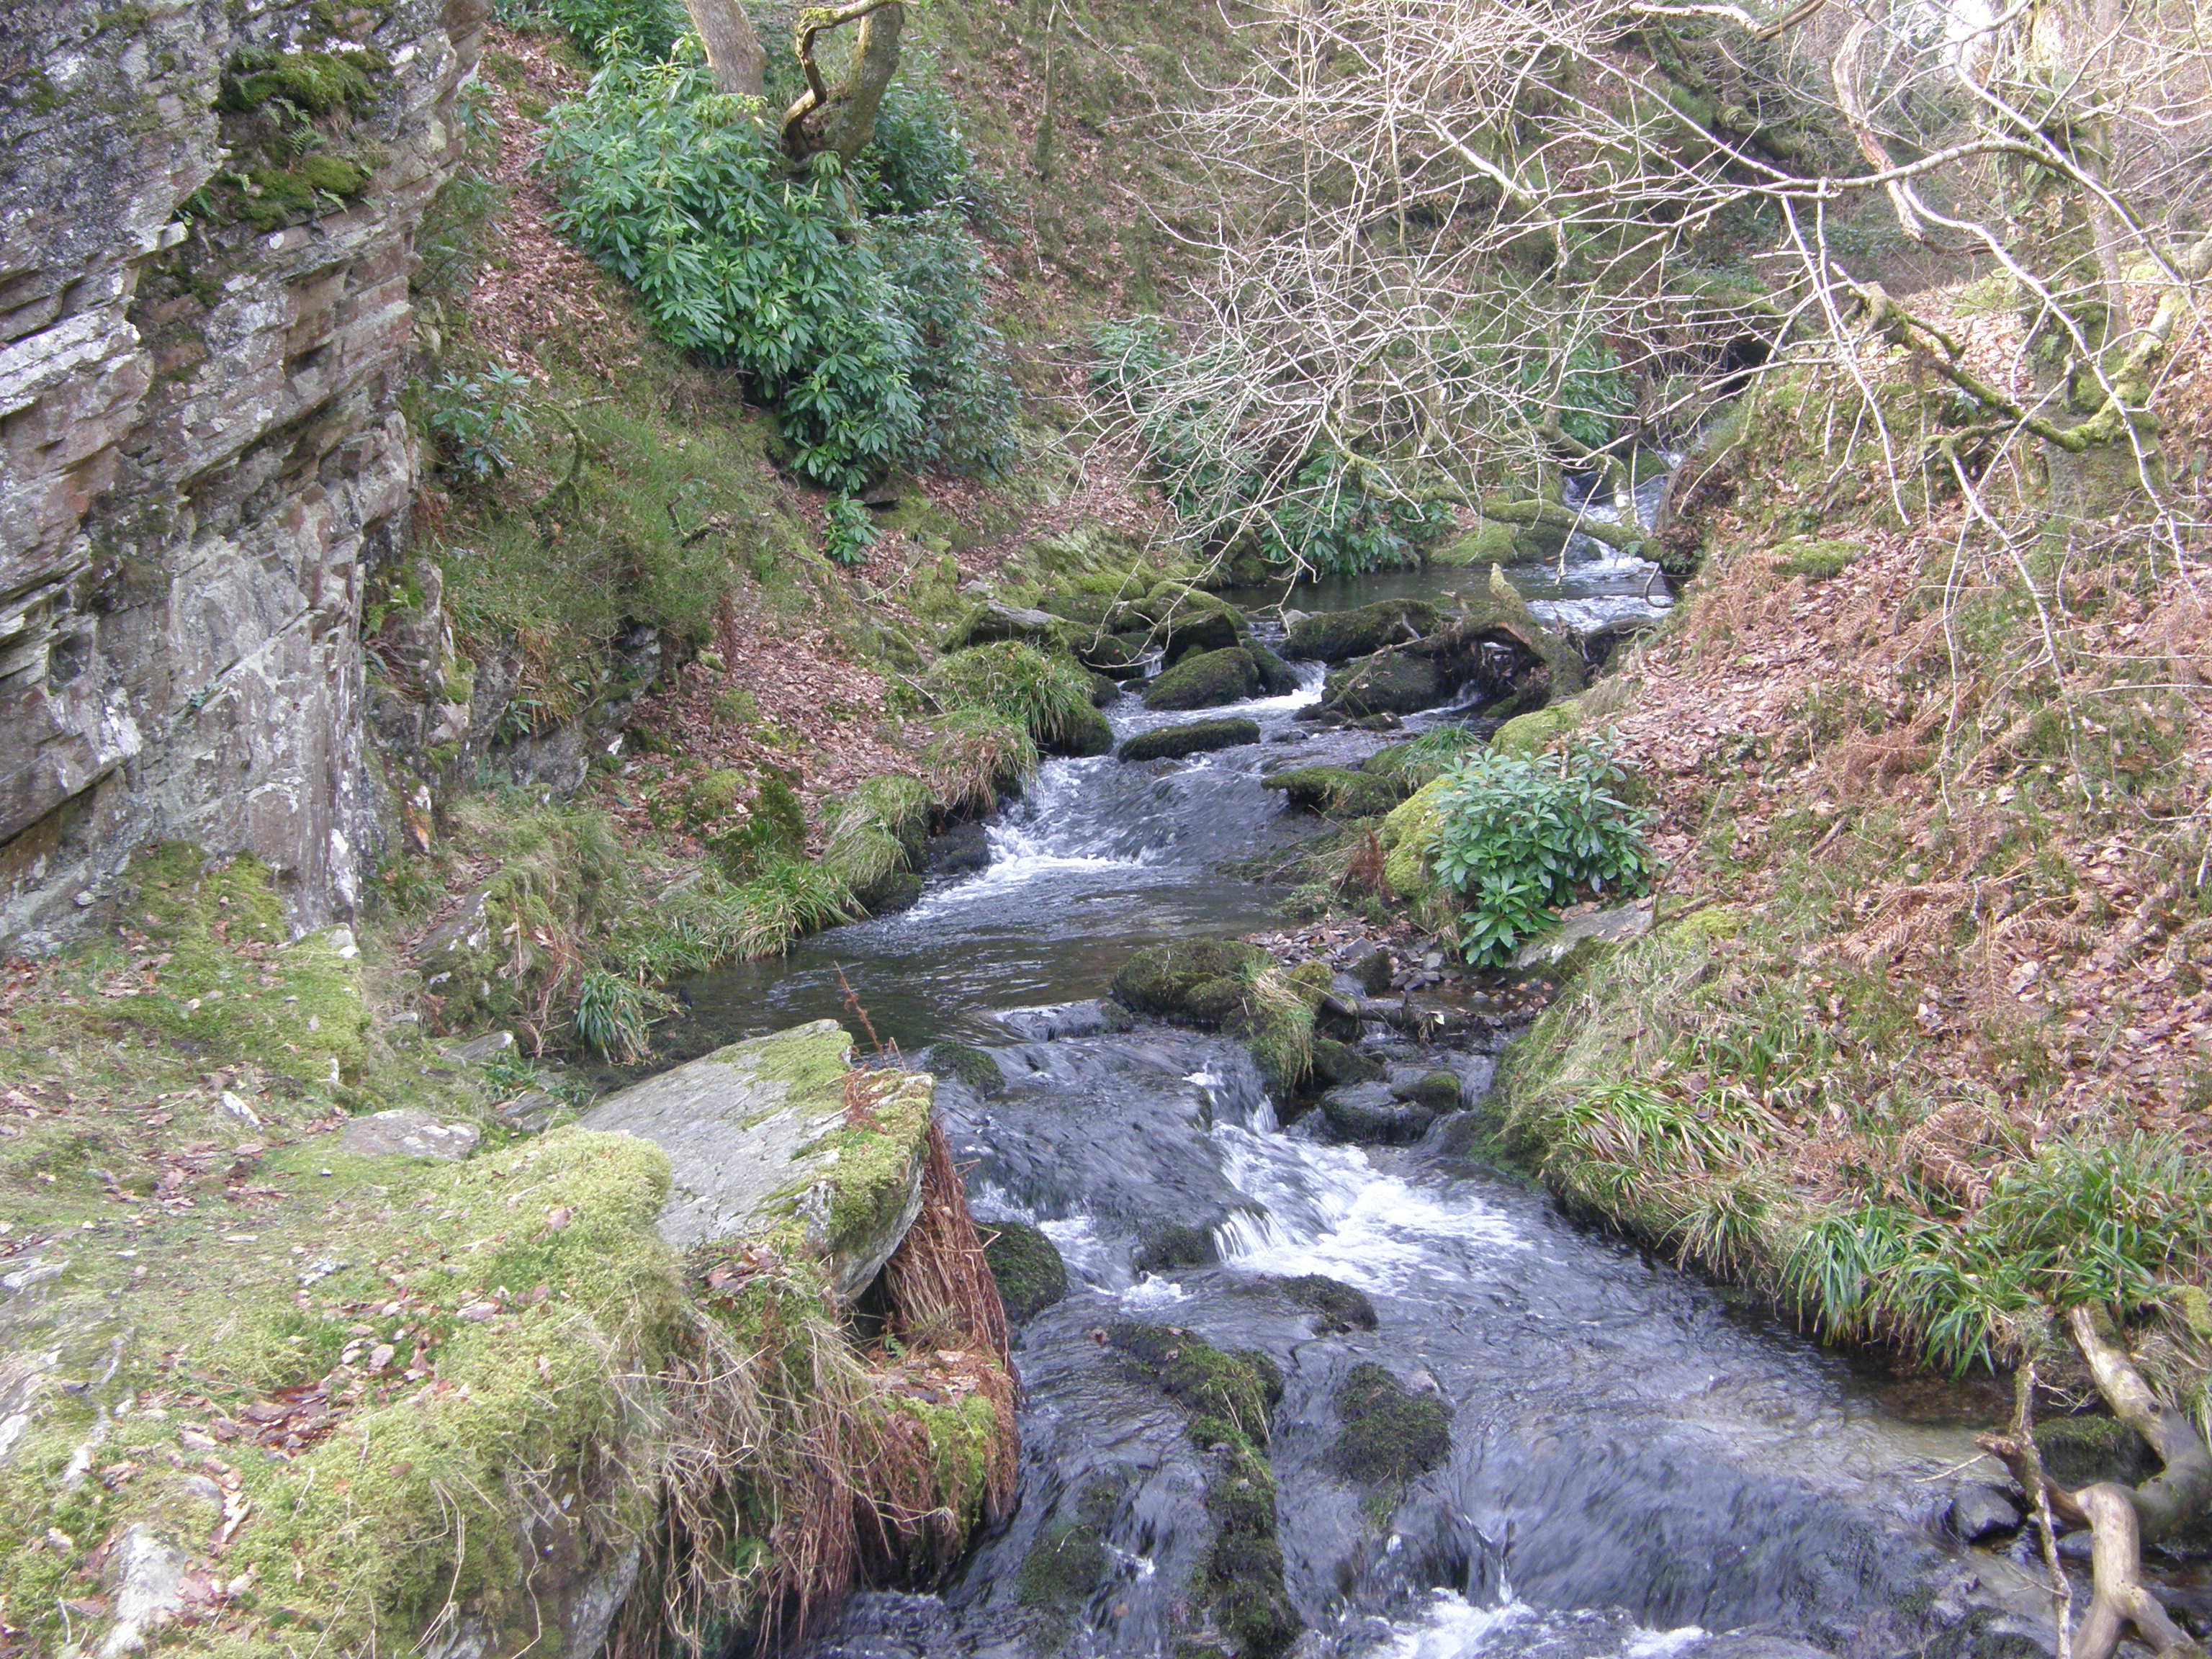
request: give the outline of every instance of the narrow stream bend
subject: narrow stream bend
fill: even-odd
[[[1165,939],[1231,933],[1267,923],[1270,895],[1223,867],[1309,832],[1258,780],[1281,764],[1354,763],[1389,738],[1299,722],[1320,683],[1315,669],[1297,694],[1224,709],[1260,721],[1260,744],[1159,765],[1058,760],[989,832],[986,868],[936,878],[913,909],[811,939],[781,961],[711,975],[689,988],[696,1047],[843,1011],[848,981],[880,1032],[911,1054],[950,1037],[984,1044],[1004,1078],[995,1091],[942,1078],[939,1097],[978,1217],[1036,1222],[1060,1248],[1072,1288],[1020,1334],[1024,1449],[1018,1508],[937,1595],[865,1594],[812,1648],[817,1659],[952,1659],[952,1656],[1172,1655],[1181,1638],[1208,1535],[1206,1458],[1180,1411],[1102,1340],[1119,1321],[1144,1320],[1272,1357],[1285,1377],[1271,1443],[1286,1589],[1307,1629],[1297,1650],[1398,1659],[1664,1659],[2042,1653],[2029,1589],[2004,1561],[1946,1547],[1934,1520],[1972,1442],[1962,1401],[1904,1415],[1849,1364],[1622,1243],[1576,1224],[1522,1182],[1455,1156],[1449,1117],[1419,1146],[1389,1151],[1326,1144],[1307,1119],[1284,1133],[1249,1056],[1232,1040],[1111,1020],[1094,1000],[1133,949]],[[1337,1390],[1364,1363],[1449,1406],[1450,1452],[1390,1502],[1339,1472]],[[1565,623],[1581,605],[1602,622],[1665,601],[1656,571],[1578,538],[1564,565],[1521,574],[1528,596]],[[1079,1522],[1104,1541],[1106,1568],[1076,1610],[1042,1606],[1030,1561]],[[1376,1328],[1325,1335],[1283,1281],[1316,1273],[1366,1293]],[[1464,585],[1469,572],[1427,572],[1301,590],[1302,605],[1329,608]],[[1458,1071],[1468,1100],[1488,1086],[1490,1054],[1417,1052],[1401,1036],[1368,1036],[1385,1065]],[[1205,1229],[1216,1260],[1151,1275],[1133,1266],[1146,1240],[1170,1225]],[[1151,714],[1131,696],[1109,712],[1119,735],[1194,716]]]

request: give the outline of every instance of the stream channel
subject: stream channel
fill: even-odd
[[[1017,1332],[1023,1447],[1018,1503],[936,1594],[863,1594],[811,1648],[813,1659],[951,1659],[951,1656],[1174,1655],[1210,1530],[1204,1502],[1210,1460],[1178,1408],[1100,1339],[1117,1321],[1144,1320],[1273,1357],[1285,1381],[1270,1443],[1287,1592],[1308,1629],[1298,1651],[1412,1659],[1759,1659],[2048,1651],[2024,1567],[1946,1543],[1936,1519],[1998,1402],[1837,1356],[1763,1313],[1565,1214],[1524,1179],[1463,1158],[1448,1116],[1417,1146],[1329,1145],[1316,1111],[1285,1132],[1249,1057],[1231,1039],[1110,1018],[1095,1000],[1138,947],[1269,926],[1276,895],[1226,869],[1314,831],[1258,781],[1269,767],[1357,763],[1398,734],[1321,729],[1296,717],[1321,696],[1317,664],[1295,694],[1200,714],[1152,714],[1131,694],[1107,711],[1118,735],[1221,713],[1257,720],[1260,744],[1164,763],[1057,759],[988,830],[988,865],[934,878],[913,908],[811,939],[781,959],[712,974],[689,986],[690,1050],[846,1012],[844,982],[911,1060],[951,1038],[986,1047],[1005,1082],[984,1094],[947,1075],[938,1094],[977,1217],[1039,1223],[1066,1258],[1070,1293]],[[1337,1391],[1356,1364],[1374,1364],[1450,1407],[1450,1453],[1389,1505],[1336,1471]],[[1510,573],[1540,615],[1581,629],[1669,603],[1656,569],[1577,537],[1563,562]],[[1026,1563],[1080,1523],[1106,1547],[1073,1614],[1042,1607]],[[1456,1070],[1469,1103],[1486,1088],[1502,1030],[1433,1051],[1374,1029],[1364,1041],[1393,1070]],[[1291,604],[1326,610],[1484,583],[1486,570],[1431,570],[1301,587]],[[1324,1335],[1282,1281],[1312,1273],[1357,1287],[1373,1301],[1376,1328]],[[1176,1224],[1206,1229],[1217,1260],[1152,1275],[1133,1267],[1145,1237]],[[1407,720],[1409,732],[1476,712],[1445,709]],[[1269,633],[1265,595],[1237,595]]]

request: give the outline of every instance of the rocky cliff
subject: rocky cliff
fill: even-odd
[[[399,549],[417,475],[414,448],[398,405],[410,337],[408,283],[414,227],[456,161],[455,95],[475,60],[485,1],[35,0],[12,9],[0,44],[0,947],[43,947],[100,902],[132,848],[158,837],[256,854],[273,869],[296,925],[348,914],[357,892],[364,818],[358,625],[363,571]]]

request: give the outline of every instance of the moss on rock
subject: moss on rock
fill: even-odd
[[[986,1225],[986,1258],[1010,1320],[1021,1324],[1065,1297],[1069,1285],[1064,1261],[1053,1241],[1038,1228],[1024,1222],[1001,1220]]]
[[[1291,1301],[1316,1313],[1317,1328],[1323,1334],[1339,1334],[1377,1329],[1378,1318],[1372,1299],[1359,1289],[1322,1275],[1309,1274],[1280,1279],[1279,1287]]]
[[[1322,708],[1355,719],[1378,714],[1413,713],[1439,705],[1449,693],[1449,684],[1437,663],[1428,658],[1388,651],[1329,673],[1325,686]]]
[[[935,1075],[954,1077],[980,1097],[992,1098],[1004,1091],[1005,1077],[995,1060],[986,1051],[972,1045],[951,1042],[934,1044],[928,1052],[929,1068]]]
[[[1498,752],[1531,757],[1549,748],[1561,738],[1580,728],[1583,711],[1580,700],[1571,698],[1508,720],[1492,738],[1491,747]]]
[[[1147,684],[1143,694],[1146,708],[1156,710],[1183,710],[1219,706],[1252,699],[1263,689],[1260,665],[1251,652],[1242,647],[1231,647],[1193,654]]]
[[[1364,818],[1385,815],[1407,797],[1407,789],[1401,781],[1389,775],[1334,766],[1316,766],[1279,772],[1261,779],[1262,787],[1284,793],[1291,805],[1335,818]]]
[[[1290,626],[1282,654],[1293,659],[1317,660],[1334,665],[1373,653],[1434,630],[1443,620],[1443,613],[1434,605],[1422,600],[1384,600],[1348,611],[1316,613],[1301,617]]]
[[[1193,754],[1256,744],[1261,736],[1257,722],[1249,719],[1224,718],[1187,723],[1136,734],[1123,742],[1117,754],[1121,760],[1133,763],[1183,757]]]
[[[1450,1408],[1435,1394],[1414,1394],[1382,1366],[1364,1363],[1352,1368],[1334,1399],[1342,1426],[1331,1449],[1332,1466],[1349,1479],[1370,1486],[1395,1487],[1440,1465],[1450,1452]]]

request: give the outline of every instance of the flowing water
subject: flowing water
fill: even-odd
[[[1972,1439],[2002,1407],[1863,1373],[1751,1309],[1568,1217],[1527,1183],[1460,1156],[1451,1117],[1420,1146],[1387,1151],[1327,1144],[1309,1117],[1284,1132],[1249,1057],[1231,1040],[1150,1025],[1122,1030],[1094,1000],[1133,949],[1162,940],[1237,933],[1268,922],[1271,895],[1237,872],[1243,862],[1310,833],[1258,780],[1276,765],[1355,762],[1388,738],[1298,720],[1320,692],[1317,671],[1297,694],[1237,708],[1261,725],[1260,744],[1172,763],[1051,761],[1027,798],[989,827],[987,868],[934,881],[911,910],[811,939],[782,961],[709,975],[689,988],[694,1048],[844,1011],[846,984],[909,1055],[951,1036],[987,1045],[1005,1081],[987,1096],[948,1078],[939,1093],[978,1216],[1037,1222],[1063,1251],[1072,1291],[1019,1333],[1023,1449],[1019,1504],[936,1595],[866,1594],[814,1648],[816,1659],[1173,1654],[1207,1538],[1206,1459],[1179,1411],[1100,1340],[1117,1320],[1145,1319],[1273,1357],[1286,1379],[1271,1443],[1286,1583],[1314,1650],[1387,1659],[1663,1659],[2036,1652],[2023,1580],[2001,1559],[1948,1548],[1934,1521]],[[1351,1367],[1370,1361],[1450,1407],[1451,1452],[1387,1514],[1335,1468],[1336,1393]],[[1664,583],[1582,541],[1561,567],[1516,574],[1546,606],[1659,605]],[[1080,1516],[1102,1528],[1112,1569],[1071,1620],[1042,1610],[1024,1565]],[[1376,1328],[1323,1336],[1281,1281],[1317,1273],[1367,1292]],[[1493,1058],[1478,1044],[1445,1054],[1377,1030],[1365,1039],[1389,1066],[1459,1071],[1468,1099],[1486,1086]],[[1156,1276],[1133,1270],[1140,1239],[1170,1224],[1206,1229],[1218,1260]],[[1310,610],[1465,584],[1470,572],[1370,578],[1291,596]],[[1108,712],[1120,735],[1191,715],[1152,715],[1130,696]]]

